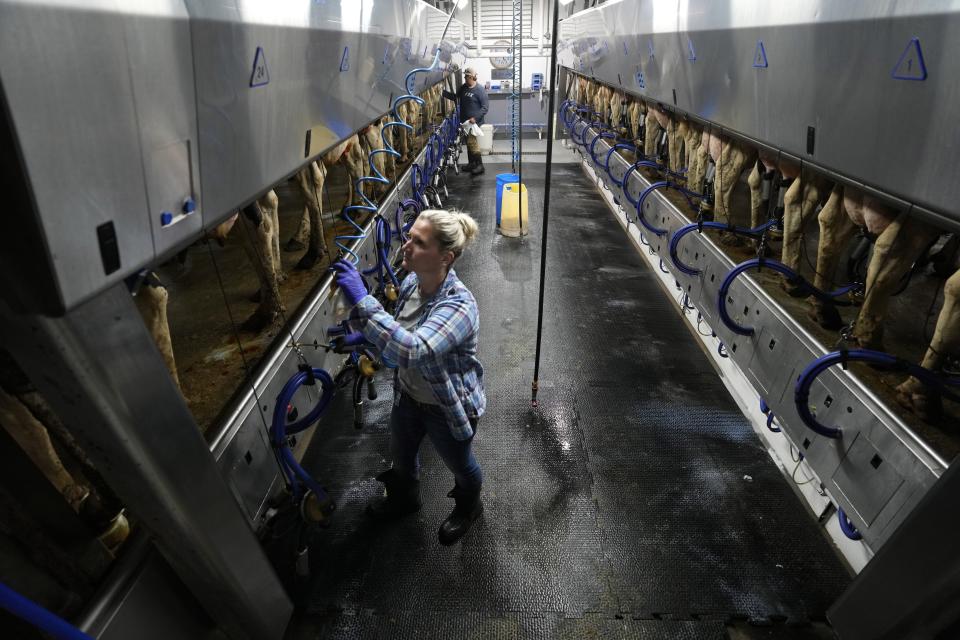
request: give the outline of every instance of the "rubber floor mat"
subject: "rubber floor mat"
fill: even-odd
[[[480,357],[484,365],[488,407],[474,445],[485,476],[485,513],[461,542],[449,548],[438,545],[436,530],[454,505],[446,496],[454,481],[427,442],[423,449],[423,510],[398,522],[380,525],[365,518],[363,508],[382,488],[371,478],[388,466],[388,420],[392,391],[388,377],[378,379],[379,399],[368,403],[365,428],[354,431],[349,394],[339,394],[319,427],[303,464],[329,488],[339,504],[331,527],[313,535],[310,550],[311,580],[298,585],[299,608],[289,637],[491,637],[724,638],[722,621],[733,619],[798,624],[820,619],[851,579],[826,538],[765,451],[679,315],[578,166],[554,165],[539,409],[530,407],[538,298],[543,166],[523,172],[530,196],[530,235],[522,239],[501,237],[494,230],[495,176],[510,167],[489,165],[484,177],[451,177],[449,206],[464,209],[478,220],[482,233],[454,267],[476,296],[481,314]]]

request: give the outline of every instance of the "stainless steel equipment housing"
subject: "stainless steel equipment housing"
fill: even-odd
[[[647,233],[651,251],[656,252],[699,313],[727,347],[727,353],[749,379],[760,397],[766,401],[786,435],[823,483],[833,502],[843,508],[873,550],[878,550],[947,468],[947,462],[940,457],[850,372],[834,367],[818,377],[810,394],[811,409],[822,423],[842,426],[843,436],[837,440],[817,435],[800,420],[793,393],[797,376],[810,362],[829,351],[808,333],[746,272],[734,281],[726,301],[731,318],[742,326],[754,327],[755,333],[750,338],[736,334],[720,321],[717,308],[719,286],[734,264],[715,244],[707,233],[690,233],[684,237],[678,251],[683,262],[702,273],[691,277],[674,268],[669,255],[669,236],[691,221],[658,191],[644,201],[644,217],[668,233],[662,238]],[[610,180],[602,163],[594,163],[587,152],[584,157],[622,204],[628,202],[623,191]],[[634,171],[624,185],[634,200],[651,183]],[[614,153],[610,161],[611,173],[621,182],[630,164]],[[600,132],[579,118],[574,126],[589,146]],[[603,137],[595,144],[595,156],[604,160],[611,147]],[[636,223],[636,215],[627,204],[625,214]]]
[[[391,100],[405,92],[402,80],[412,68],[429,66],[438,47],[440,61],[432,73],[419,74],[417,91],[436,82],[461,50],[465,25],[454,20],[441,43],[447,15],[419,0],[401,0],[390,3],[350,0],[324,2],[233,0],[211,3],[200,0],[169,0],[120,4],[106,0],[0,0],[0,136],[4,186],[18,209],[1,241],[2,294],[12,305],[23,310],[60,314],[150,263],[188,244],[210,227],[388,109]]]
[[[954,176],[960,141],[955,134],[955,115],[960,99],[960,3],[942,0],[887,3],[810,0],[773,4],[756,0],[718,0],[660,1],[621,0],[579,13],[561,22],[559,59],[561,65],[705,122],[712,127],[765,144],[830,173],[832,177],[872,190],[917,214],[956,228],[960,225],[960,184]]]

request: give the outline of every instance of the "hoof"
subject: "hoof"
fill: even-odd
[[[298,262],[295,268],[298,270],[308,270],[314,267],[318,262],[321,256],[319,253],[308,251]]]
[[[117,514],[109,512],[97,494],[90,492],[81,503],[79,509],[79,515],[82,520],[91,526],[95,530],[104,530],[109,527]]]
[[[852,337],[852,341],[861,349],[867,349],[879,351],[885,351],[882,335],[870,336],[862,336],[855,333]]]
[[[284,246],[284,252],[296,252],[304,250],[307,246],[302,242],[295,238],[290,238]]]
[[[811,306],[808,312],[808,316],[820,326],[825,329],[832,330],[840,330],[844,325],[842,318],[837,309],[833,304],[823,302],[811,297],[808,301]]]
[[[745,240],[741,237],[734,234],[721,232],[720,243],[725,246],[732,247],[740,247],[746,244]]]
[[[942,398],[936,394],[928,394],[921,384],[914,383],[914,378],[910,379],[896,387],[896,399],[899,404],[912,412],[924,421],[930,423],[939,421],[943,415]]]
[[[802,297],[808,292],[798,285],[792,283],[785,279],[781,280],[781,287],[789,296],[794,297]]]
[[[770,257],[773,253],[769,245],[764,244],[762,249],[761,256],[765,258]],[[760,249],[760,242],[754,242],[754,248],[759,251]]]
[[[264,311],[259,309],[243,322],[240,327],[243,331],[255,333],[259,333],[268,327],[272,326],[279,318],[279,312],[275,311]]]

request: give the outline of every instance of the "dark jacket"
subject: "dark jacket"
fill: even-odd
[[[446,90],[442,91],[445,98],[459,102],[461,122],[473,117],[478,125],[482,124],[489,107],[489,103],[488,98],[482,86],[475,84],[472,88],[464,84],[459,89],[456,94]]]

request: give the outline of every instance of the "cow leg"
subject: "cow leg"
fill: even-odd
[[[705,133],[701,133],[701,139],[700,143],[696,148],[693,154],[693,159],[688,170],[687,186],[697,193],[701,193],[704,187],[704,180],[709,162],[709,145],[705,139]]]
[[[751,199],[751,213],[750,224],[751,228],[755,228],[765,221],[765,206],[769,202],[763,198],[762,187],[763,173],[760,169],[762,165],[758,160],[749,174],[747,182],[750,189]]]
[[[823,291],[833,290],[834,279],[843,250],[846,245],[858,229],[845,210],[843,204],[844,190],[842,185],[837,184],[833,188],[827,201],[818,216],[820,231],[814,286]],[[810,296],[807,301],[810,305],[809,316],[825,329],[836,330],[842,328],[843,322],[835,304]]]
[[[944,288],[944,301],[938,319],[934,334],[921,365],[926,369],[937,372],[941,370],[947,356],[960,356],[960,269],[946,281]],[[939,393],[923,384],[917,378],[911,377],[896,388],[898,402],[911,410],[923,419],[929,421],[939,418],[942,414],[942,402]]]
[[[248,331],[259,332],[276,322],[284,309],[281,301],[274,263],[271,254],[272,240],[269,227],[270,223],[257,203],[252,203],[243,209],[240,219],[245,231],[243,245],[245,251],[258,276],[260,282],[261,298],[259,305],[252,315],[242,323],[241,328]]]
[[[689,123],[687,123],[683,139],[683,164],[688,176],[697,155],[698,148],[700,144],[701,132],[696,129]],[[688,184],[689,188],[695,188],[695,186],[690,184],[688,179]]]
[[[265,218],[265,222],[268,227],[267,233],[270,235],[271,242],[269,255],[273,263],[273,269],[276,274],[278,284],[284,282],[288,276],[282,269],[282,264],[280,256],[279,237],[279,201],[275,191],[271,190],[257,201]]]
[[[363,162],[364,170],[364,175],[369,175],[374,176],[378,174],[385,177],[384,153],[376,153],[371,158],[370,154],[383,148],[381,136],[381,130],[378,124],[373,124],[368,129],[364,136],[366,145]],[[375,200],[378,201],[387,190],[387,186],[380,182],[368,182],[365,188],[369,188],[376,196]],[[371,161],[376,172],[369,170]]]
[[[655,116],[655,108],[649,108],[645,117],[645,130],[643,152],[646,157],[653,157],[656,152],[656,143],[662,131],[661,127]]]
[[[297,252],[302,250],[306,247],[310,234],[310,212],[309,207],[306,203],[296,231],[288,240],[284,246],[284,251],[289,252]]]
[[[348,172],[350,185],[354,185],[356,180],[365,175],[365,168],[366,158],[361,147],[358,136],[354,135],[343,157]],[[357,205],[363,204],[359,194],[359,190],[354,189],[352,202]],[[369,187],[369,183],[365,183],[363,188],[365,194]]]
[[[64,497],[73,509],[77,512],[90,490],[76,481],[66,469],[53,446],[46,428],[41,424],[19,400],[0,388],[0,422],[4,428],[46,478]]]
[[[326,175],[326,168],[322,163],[312,162],[297,174],[297,181],[306,202],[310,231],[307,251],[298,262],[296,266],[297,270],[306,270],[312,268],[325,255],[324,240],[324,230],[322,220],[322,210],[320,206],[320,195],[323,189]]]
[[[854,336],[861,347],[882,350],[883,321],[891,296],[914,263],[939,233],[935,228],[902,212],[877,238],[868,268],[865,298],[854,328]]]
[[[621,122],[623,111],[623,102],[618,94],[614,94],[611,99],[611,117],[612,125],[618,136],[622,136],[624,131],[621,126]]]
[[[169,294],[155,273],[150,272],[134,298],[135,304],[153,340],[165,363],[175,385],[180,389],[180,383],[173,350],[169,327],[167,310]]]
[[[765,176],[764,166],[758,159],[748,177],[747,181],[750,191],[751,208],[750,227],[755,228],[766,222],[769,203],[769,181]],[[754,245],[759,249],[761,239],[754,240]],[[769,255],[769,248],[768,246],[763,256]],[[766,181],[766,193],[764,193],[765,189],[764,181]]]
[[[384,161],[385,177],[393,184],[396,180],[396,157],[390,153],[382,154]],[[393,132],[396,127],[389,127],[384,130],[381,126],[382,135],[385,144],[392,148],[394,145],[394,139]]]
[[[89,484],[90,493],[82,502],[79,513],[80,517],[96,531],[105,531],[118,516],[123,506],[71,434],[42,396],[28,383],[8,386],[10,379],[4,381],[3,387],[6,391],[24,405],[27,409],[46,430],[55,446],[66,452],[78,467],[85,482]]]
[[[679,130],[676,122],[671,121],[667,129],[667,133],[669,164],[670,171],[678,172],[683,168],[681,153],[683,140],[683,136]]]
[[[729,140],[721,149],[719,160],[714,181],[715,189],[715,219],[720,222],[733,223],[731,203],[733,191],[739,180],[740,175],[751,159],[751,155],[738,145]],[[744,243],[743,239],[733,234],[721,233],[721,243],[730,246],[738,246]]]
[[[797,178],[791,184],[784,197],[784,208],[783,237],[781,261],[790,268],[799,273],[801,269],[801,257],[803,249],[804,230],[813,214],[820,197],[820,190],[817,183],[814,179],[807,179]],[[802,289],[783,281],[784,289],[791,295],[802,295]]]

